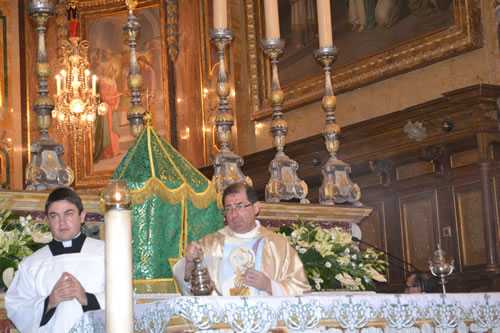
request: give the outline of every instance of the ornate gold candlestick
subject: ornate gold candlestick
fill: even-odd
[[[232,135],[231,130],[234,123],[232,114],[228,102],[228,98],[230,91],[230,87],[227,78],[224,59],[226,46],[231,42],[234,36],[234,32],[229,29],[213,29],[208,32],[211,40],[218,48],[219,67],[217,80],[216,91],[219,98],[219,104],[217,113],[215,117],[215,123],[217,130],[217,136],[221,143],[221,149],[214,162],[214,174],[212,180],[216,187],[219,193],[222,193],[226,187],[233,183],[240,182],[245,182],[251,186],[252,182],[251,179],[243,174],[240,167],[244,164],[243,159],[229,149],[229,145],[232,139]]]
[[[439,282],[442,286],[443,294],[445,294],[446,290],[445,285],[447,282],[445,278],[450,275],[451,275],[454,269],[454,261],[451,257],[448,262],[445,258],[445,252],[441,248],[440,244],[438,244],[438,249],[435,251],[433,260],[429,260],[429,268],[431,273],[435,276],[440,278]]]
[[[338,52],[337,48],[333,46],[321,47],[314,52],[316,58],[322,63],[325,74],[325,94],[322,100],[322,106],[326,114],[325,128],[323,133],[327,150],[330,156],[329,159],[322,169],[323,178],[323,182],[319,190],[320,204],[332,205],[346,202],[351,203],[355,206],[362,206],[360,200],[361,192],[359,186],[351,181],[350,177],[351,167],[336,157],[337,152],[340,144],[340,128],[336,123],[335,113],[336,103],[336,98],[333,92],[331,80],[331,66]]]
[[[286,144],[286,136],[288,129],[287,122],[283,119],[283,115],[281,107],[284,97],[283,91],[281,89],[278,74],[278,56],[284,51],[285,42],[281,39],[271,39],[260,42],[265,54],[270,57],[272,73],[271,100],[273,107],[273,112],[271,126],[270,130],[273,138],[273,145],[277,151],[275,158],[271,161],[269,166],[270,178],[265,190],[265,197],[267,202],[278,202],[281,200],[289,200],[295,198],[300,199],[300,203],[310,203],[306,198],[308,191],[308,187],[306,183],[298,178],[297,171],[299,167],[297,162],[289,158],[283,151]]]
[[[138,68],[136,53],[136,41],[137,35],[140,29],[140,25],[137,21],[133,13],[133,11],[137,5],[137,1],[126,0],[126,3],[129,10],[129,15],[127,18],[127,23],[123,25],[123,30],[126,32],[129,39],[130,55],[130,65],[127,83],[131,91],[131,105],[127,112],[127,118],[130,122],[130,132],[135,137],[141,132],[144,126],[144,109],[140,102],[142,102],[141,97],[140,89],[142,86],[143,80]]]
[[[48,77],[50,76],[51,70],[46,51],[45,42],[46,23],[54,13],[55,4],[47,1],[36,0],[31,2],[27,5],[27,9],[30,16],[37,24],[38,42],[38,50],[35,70],[38,80],[38,95],[35,100],[33,108],[36,113],[36,123],[40,130],[41,135],[31,146],[31,163],[27,165],[25,172],[27,190],[43,190],[47,188],[68,187],[74,182],[74,174],[71,168],[66,165],[62,159],[64,152],[63,146],[52,140],[48,135],[48,130],[51,126],[54,104],[52,100],[48,95]]]

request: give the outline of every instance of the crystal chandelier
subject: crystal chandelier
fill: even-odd
[[[105,103],[98,106],[100,98],[96,91],[97,75],[91,75],[89,70],[88,51],[88,41],[82,40],[78,37],[69,37],[68,39],[61,42],[61,51],[63,55],[61,64],[63,69],[56,77],[57,92],[55,98],[56,102],[52,115],[57,121],[57,128],[65,134],[73,136],[75,140],[79,140],[87,133],[91,133],[94,122],[96,118],[96,111],[99,115],[103,115],[108,111]]]

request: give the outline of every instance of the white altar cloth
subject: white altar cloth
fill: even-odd
[[[339,295],[319,296],[311,294],[305,296],[287,297],[193,297],[176,297],[156,302],[134,305],[135,332],[157,332],[192,330],[214,331],[221,329],[231,332],[266,332],[270,329],[278,327],[285,331],[297,331],[316,332],[320,331],[337,332],[413,332],[500,332],[500,293],[420,294],[349,294],[343,293]],[[70,332],[105,332],[105,310],[85,312]]]

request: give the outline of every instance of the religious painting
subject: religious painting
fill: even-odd
[[[84,159],[75,154],[75,186],[103,186],[107,181],[132,145],[134,138],[130,133],[130,124],[127,118],[127,112],[130,106],[131,93],[127,83],[130,64],[130,51],[128,35],[121,29],[127,21],[128,12],[124,6],[121,10],[113,11],[82,11],[82,26],[89,43],[89,57],[90,69],[97,77],[97,89],[102,102],[106,103],[108,111],[104,116],[97,116],[94,128],[83,148]],[[166,53],[165,28],[163,2],[154,1],[152,5],[135,9],[134,14],[141,27],[136,40],[136,54],[138,66],[143,79],[141,91],[143,108],[148,107],[153,115],[152,124],[163,138],[169,138],[169,122],[167,84],[167,64],[163,58]]]
[[[337,94],[411,70],[481,46],[480,21],[480,6],[475,0],[411,0],[407,1],[393,0],[330,0],[331,10],[333,42],[339,51],[332,66],[332,81],[335,93]],[[286,97],[282,106],[285,110],[318,100],[324,95],[324,77],[322,65],[314,58],[313,52],[319,48],[316,6],[316,0],[279,0],[280,27],[281,37],[286,43],[285,49],[279,60],[279,78]],[[268,116],[272,113],[272,108],[268,100],[270,91],[270,68],[268,59],[264,58],[262,50],[256,47],[249,47],[249,65],[251,76],[252,115],[255,120]],[[265,35],[263,8],[259,2],[255,3],[247,0],[247,27],[258,25],[259,29],[248,29],[249,45],[257,45]],[[257,80],[258,76],[266,78],[262,81]]]

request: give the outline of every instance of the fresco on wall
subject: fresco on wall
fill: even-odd
[[[331,0],[332,32],[335,46],[340,50],[334,65],[336,67],[373,54],[393,46],[432,32],[453,24],[453,7],[450,0]],[[281,57],[279,66],[280,84],[285,85],[321,72],[323,68],[314,60],[313,51],[318,48],[316,0],[279,0],[281,38],[285,40],[286,44],[285,51]]]

